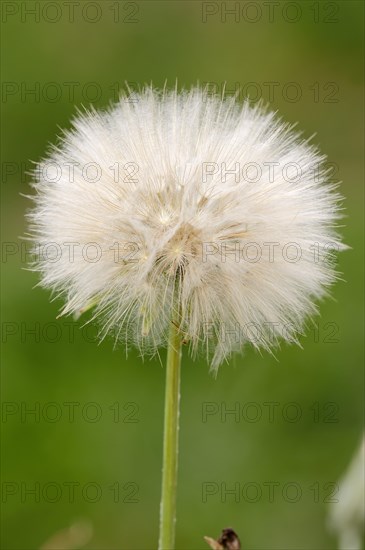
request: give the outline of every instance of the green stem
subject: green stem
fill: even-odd
[[[162,475],[162,492],[160,508],[160,525],[159,550],[173,550],[175,542],[176,504],[178,449],[180,385],[181,345],[182,341],[181,334],[178,327],[180,322],[179,315],[177,319],[172,321],[170,330],[167,355],[165,399],[164,426],[163,464]]]

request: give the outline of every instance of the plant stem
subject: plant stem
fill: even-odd
[[[177,319],[172,321],[170,331],[168,345],[166,369],[165,406],[164,419],[164,434],[163,457],[162,482],[162,492],[160,508],[160,521],[159,550],[173,550],[175,541],[176,503],[178,448],[179,413],[180,391],[180,381],[181,347],[182,339],[179,327],[180,319],[178,314]]]

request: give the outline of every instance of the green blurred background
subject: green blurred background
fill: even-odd
[[[241,537],[244,549],[333,549],[337,544],[325,526],[332,485],[345,469],[361,437],[363,422],[362,288],[363,272],[362,250],[363,52],[363,2],[226,2],[226,8],[238,10],[237,15],[224,14],[224,2],[166,1],[104,2],[2,2],[2,155],[3,237],[2,336],[3,348],[2,549],[27,550],[39,548],[51,535],[82,519],[91,523],[94,531],[85,549],[153,549],[157,545],[161,470],[164,370],[158,360],[142,362],[136,353],[113,349],[113,341],[95,344],[95,331],[83,332],[73,319],[56,319],[61,303],[49,302],[49,293],[34,287],[38,278],[27,270],[19,238],[26,230],[24,214],[30,203],[27,199],[30,161],[38,161],[81,104],[107,107],[127,80],[131,87],[151,81],[157,86],[179,82],[179,86],[213,82],[219,91],[225,81],[229,91],[239,84],[254,101],[262,96],[286,121],[298,122],[306,137],[316,133],[314,140],[333,164],[333,178],[340,181],[346,209],[343,233],[352,249],[341,254],[339,265],[343,278],[320,308],[321,313],[301,341],[304,348],[283,346],[274,357],[249,350],[222,367],[214,380],[204,361],[183,360],[177,535],[177,550],[207,549],[203,535],[218,537],[221,529],[232,525]],[[225,409],[240,408],[240,418],[223,414]],[[268,481],[276,484],[275,498],[269,499]],[[241,495],[224,494],[224,489],[236,486]],[[276,402],[274,418],[269,417],[269,403]],[[206,402],[214,413],[204,419]],[[39,496],[24,492],[38,486]],[[70,495],[70,482],[75,488],[74,499]]]

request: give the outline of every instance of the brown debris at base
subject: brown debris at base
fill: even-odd
[[[213,550],[241,550],[241,544],[237,534],[236,534],[234,530],[230,528],[227,528],[222,531],[221,537],[217,540],[205,536],[204,539],[209,545]]]

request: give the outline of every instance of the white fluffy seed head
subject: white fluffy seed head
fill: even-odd
[[[333,265],[333,251],[344,248],[335,230],[340,198],[329,181],[323,157],[288,126],[260,106],[240,105],[233,99],[213,97],[199,87],[185,92],[159,92],[147,87],[131,99],[124,97],[108,111],[79,114],[61,142],[35,170],[35,206],[30,215],[32,236],[38,257],[34,268],[41,272],[43,285],[64,296],[66,303],[63,313],[79,313],[95,304],[95,317],[101,320],[101,336],[112,331],[116,338],[136,345],[143,351],[155,351],[166,343],[171,321],[178,308],[180,330],[194,355],[199,348],[205,350],[214,369],[232,352],[240,350],[247,341],[258,347],[269,349],[281,339],[294,341],[307,316],[315,312],[315,304],[336,277]]]

